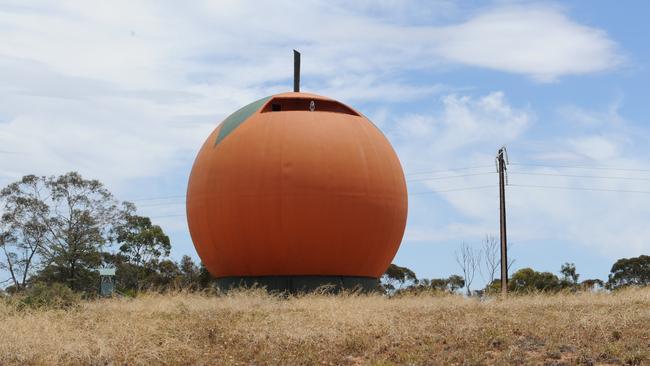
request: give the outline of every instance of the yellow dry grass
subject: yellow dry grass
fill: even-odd
[[[315,295],[287,298],[274,297],[255,291],[220,296],[182,293],[160,295],[147,294],[134,299],[115,299],[84,302],[74,310],[19,310],[8,304],[0,305],[0,365],[90,364],[113,365],[144,365],[159,364],[182,365],[291,365],[308,364],[363,365],[424,364],[428,365],[535,364],[641,364],[650,362],[650,288],[609,294],[578,294],[534,295],[484,301],[453,296],[438,297],[425,295],[389,299],[378,295]]]

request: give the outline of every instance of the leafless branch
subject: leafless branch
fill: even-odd
[[[460,267],[465,281],[465,286],[468,296],[471,296],[471,285],[475,277],[476,272],[480,265],[481,259],[481,251],[475,249],[463,242],[458,250],[455,252],[456,256],[456,261]]]

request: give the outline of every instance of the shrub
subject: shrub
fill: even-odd
[[[80,299],[79,295],[75,294],[71,289],[66,286],[59,283],[53,283],[49,285],[42,283],[35,283],[27,289],[19,300],[18,303],[19,308],[44,308],[67,309],[71,308],[77,305]]]

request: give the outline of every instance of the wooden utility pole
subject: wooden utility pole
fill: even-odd
[[[498,150],[496,158],[497,165],[497,169],[499,176],[500,213],[500,227],[501,249],[501,291],[503,295],[507,295],[508,275],[507,244],[506,219],[505,190],[505,186],[507,183],[506,171],[507,157],[507,153],[505,145]]]

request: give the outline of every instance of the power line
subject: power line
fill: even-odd
[[[435,193],[441,193],[457,191],[472,190],[479,189],[483,189],[494,186],[485,186],[469,187],[444,190],[436,190],[412,193],[408,195],[415,195]],[[487,172],[485,173],[467,174],[461,175],[438,177],[409,180],[409,182],[416,181],[423,181],[443,179],[449,179],[453,178],[471,176],[491,174],[496,174],[492,172]],[[165,202],[146,204],[136,206],[139,208],[165,206],[185,204],[187,201],[183,201],[179,202]],[[157,198],[153,198],[141,199],[142,200],[154,200]],[[172,197],[186,197],[184,196],[169,196]]]
[[[519,175],[547,176],[570,177],[581,178],[585,178],[608,179],[612,179],[617,180],[615,179],[627,180],[646,181],[650,181],[650,178],[628,177],[617,177],[605,176],[583,175],[562,174],[548,173],[544,173],[522,172],[517,172],[515,171],[510,174]]]
[[[435,190],[425,191],[419,192],[409,193],[409,195],[416,195],[427,194],[442,193],[460,191],[475,190],[479,189],[494,188],[494,185],[487,185],[483,186],[478,186],[470,187],[458,188],[443,190]],[[178,202],[160,203],[144,205],[138,207],[153,207],[158,206],[173,205],[184,204],[187,202],[183,201],[184,202]]]
[[[455,178],[473,176],[488,175],[497,174],[494,172],[484,172],[482,173],[473,173],[469,174],[453,175],[449,176],[433,177],[426,178],[408,179],[407,182],[425,181],[434,180],[450,179]]]
[[[179,198],[183,198],[186,196],[184,195],[178,195],[174,196],[170,196],[152,197],[139,198],[128,200],[125,201],[131,202],[148,201],[157,200],[170,199]]]
[[[150,219],[165,218],[172,217],[176,217],[187,216],[184,214],[171,214],[171,215],[154,216],[150,217]]]
[[[538,188],[559,189],[569,190],[590,191],[616,192],[621,193],[639,193],[650,194],[650,191],[632,190],[605,189],[598,188],[582,187],[577,187],[555,186],[533,185],[509,184],[509,186],[516,187]]]
[[[455,171],[467,170],[485,168],[489,168],[494,166],[490,165],[485,165],[483,166],[479,166],[467,167],[457,168],[438,170],[425,171],[417,172],[413,172],[405,174],[406,176],[417,175],[435,173],[437,173]]]
[[[528,188],[551,189],[571,190],[588,191],[617,192],[615,193],[635,193],[650,194],[650,191],[630,190],[604,189],[599,188],[579,187],[548,186],[540,185],[510,184],[507,186],[515,187]],[[409,196],[415,195],[443,193],[485,189],[490,188],[494,188],[494,185],[486,185],[484,186],[478,186],[444,190],[435,190],[419,192],[409,193]],[[171,214],[173,215],[152,216],[151,219],[186,216],[183,214]],[[181,204],[185,202],[180,202],[176,204]]]
[[[414,181],[439,180],[437,179],[450,179],[460,177],[493,174],[492,172],[484,172],[486,173],[481,173],[465,174],[448,176],[424,178],[408,179],[407,182]],[[405,174],[406,176],[413,175],[429,174],[445,172],[465,170],[482,168],[493,167],[490,165],[485,166],[480,166],[460,168],[449,169],[418,172],[413,173]],[[187,195],[173,195],[171,196],[147,197],[130,199],[124,200],[130,202],[150,201],[172,199],[181,198],[185,198]],[[144,207],[150,206],[148,204],[145,206],[139,206]]]
[[[515,163],[511,162],[510,165],[555,168],[582,169],[622,171],[650,172],[650,169],[622,168],[603,166],[567,165],[537,164],[539,163]],[[617,177],[586,175],[522,172],[511,172],[511,174],[538,176],[548,176],[571,177],[576,178],[624,180],[645,181],[650,181],[650,178],[630,177]],[[434,177],[407,179],[407,182],[428,181],[450,179],[473,176],[488,175],[495,174],[492,172],[482,172],[480,173],[473,173]],[[407,173],[406,176],[410,176],[426,174],[432,174],[448,172],[487,168],[493,167],[490,165],[483,165],[481,166],[472,166],[456,168]],[[135,202],[165,200],[181,198],[185,198],[185,195],[170,195],[172,196],[149,197],[137,198],[126,201]],[[410,193],[413,195],[459,191],[478,189],[483,189],[491,186],[480,186],[445,190]],[[159,206],[183,204],[185,202],[160,202],[162,203],[144,204],[138,207],[152,207]],[[642,193],[643,191],[602,190],[605,191],[611,191],[635,193]],[[586,190],[600,190],[587,188]],[[562,189],[556,187],[548,187],[553,188]],[[575,188],[566,188],[570,190]],[[535,188],[542,188],[541,186]]]
[[[509,162],[510,165],[556,168],[587,169],[625,171],[629,171],[650,172],[650,169],[622,168],[599,166],[569,165],[558,165],[531,163],[517,163]],[[492,168],[492,165],[483,165],[481,166],[473,166],[447,169],[413,172],[404,175],[408,176],[458,171],[486,168]],[[408,179],[407,182],[416,181],[420,181],[444,179],[450,179],[460,177],[494,174],[491,172],[487,173],[477,173],[454,175],[439,177]],[[171,196],[149,197],[136,198],[125,201],[134,202],[149,201],[182,198],[186,195],[173,195]],[[650,178],[616,177],[592,176],[570,175],[565,175],[555,174],[558,176],[562,176],[582,178],[624,179],[635,180],[650,180]],[[513,172],[513,174],[540,175],[550,175],[552,174],[519,172]]]
[[[443,190],[435,190],[419,192],[409,193],[409,196],[412,195],[428,194],[441,193],[450,192],[461,191],[474,190],[490,188],[495,188],[495,186],[493,185],[487,185],[483,186],[467,187],[462,188]]]
[[[552,168],[560,168],[583,169],[604,170],[627,171],[631,171],[650,172],[650,169],[625,168],[621,168],[608,166],[595,166],[573,165],[550,165],[546,164],[526,163],[512,163],[511,161],[510,165],[527,166],[545,167]]]
[[[164,202],[148,204],[137,206],[138,208],[147,207],[163,206],[172,205],[185,204],[186,202],[187,201],[183,201],[181,202]]]

